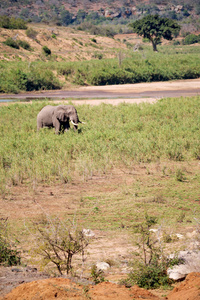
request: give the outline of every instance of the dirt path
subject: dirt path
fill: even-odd
[[[73,90],[70,89],[66,90],[32,92],[17,94],[0,94],[0,102],[2,102],[6,99],[18,99],[30,100],[38,98],[48,98],[56,100],[65,100],[74,99],[73,102],[75,104],[87,104],[96,105],[102,102],[112,104],[117,104],[121,102],[136,103],[144,102],[148,102],[152,103],[162,98],[167,97],[196,96],[200,94],[200,77],[199,79],[187,80],[183,80],[160,82],[147,83],[129,84],[121,85],[99,86],[80,87]]]

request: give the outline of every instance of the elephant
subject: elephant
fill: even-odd
[[[54,127],[55,129],[55,133],[58,134],[60,133],[62,129],[65,131],[69,130],[70,126],[69,121],[74,125],[74,130],[77,130],[78,126],[78,123],[84,123],[79,120],[77,112],[74,106],[70,105],[62,105],[54,106],[48,105],[44,107],[43,107],[41,111],[38,113],[37,118],[37,130],[38,130],[44,127],[50,127],[48,128]]]

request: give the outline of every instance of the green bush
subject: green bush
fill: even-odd
[[[101,270],[98,270],[96,266],[97,265],[93,265],[91,269],[91,275],[92,279],[96,285],[97,284],[98,284],[105,281],[104,274],[105,273]]]
[[[165,256],[160,244],[153,234],[150,231],[151,227],[157,223],[156,217],[152,217],[147,214],[146,213],[144,222],[141,222],[134,227],[134,233],[139,235],[137,244],[139,252],[137,255],[133,264],[133,269],[124,283],[130,286],[136,284],[140,287],[148,289],[153,289],[158,288],[161,286],[165,286],[170,284],[170,281],[167,275],[167,269],[169,264],[169,260]]]
[[[11,17],[11,18],[7,16],[1,16],[0,21],[0,27],[8,29],[27,29],[27,26],[25,21],[19,18],[17,18]]]
[[[199,41],[199,39],[197,35],[193,34],[190,34],[186,36],[183,41],[183,44],[188,45],[192,44],[200,42]]]
[[[8,232],[7,226],[8,228],[7,220],[1,220],[0,223],[0,265],[2,264],[7,266],[11,266],[20,264],[21,259],[20,256],[19,251],[15,249],[15,246],[12,246],[10,242],[9,243]]]
[[[91,41],[95,43],[97,43],[97,40],[94,38],[92,38]]]
[[[138,269],[130,273],[127,281],[125,281],[125,285],[127,285],[131,286],[135,284],[142,288],[149,289],[155,289],[160,287],[161,286],[166,286],[170,284],[170,281],[166,273],[167,264],[159,263],[158,262],[156,258],[149,266],[143,265],[141,264],[138,268]]]
[[[0,91],[6,93],[12,92],[17,93],[20,91],[29,91],[45,89],[60,89],[61,85],[56,77],[51,70],[42,67],[40,63],[29,67],[26,63],[22,65],[20,64],[13,64],[13,67],[5,72],[0,72]]]
[[[45,55],[47,56],[51,55],[51,51],[47,46],[43,46],[42,50]]]
[[[176,39],[173,43],[174,46],[180,45],[180,42],[177,40]]]
[[[18,45],[26,50],[29,50],[30,52],[31,48],[31,47],[29,43],[25,41],[19,40],[18,43]]]
[[[26,31],[26,35],[30,38],[34,40],[36,39],[38,32],[35,30],[31,28],[28,28]]]
[[[20,40],[16,40],[15,42],[15,40],[11,38],[7,38],[7,40],[3,43],[6,44],[6,45],[11,47],[14,48],[19,49],[21,47],[25,49],[30,51],[31,49],[31,47],[29,43],[25,41]]]
[[[19,49],[19,45],[17,41],[16,41],[11,38],[7,38],[7,40],[3,43],[6,45],[13,48],[18,49]]]

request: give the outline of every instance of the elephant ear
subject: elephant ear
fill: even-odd
[[[60,121],[62,122],[66,122],[68,118],[68,116],[67,116],[65,111],[63,110],[65,109],[59,108],[57,110],[56,108],[55,114],[56,118]]]

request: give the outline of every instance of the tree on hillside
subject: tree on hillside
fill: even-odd
[[[172,40],[174,36],[177,36],[180,30],[180,27],[176,21],[166,18],[162,18],[157,15],[149,15],[145,17],[136,21],[135,22],[130,24],[130,27],[132,27],[133,31],[144,38],[148,38],[152,43],[153,49],[153,51],[157,51],[157,44],[161,42],[161,38],[163,37],[163,38],[168,40]]]

